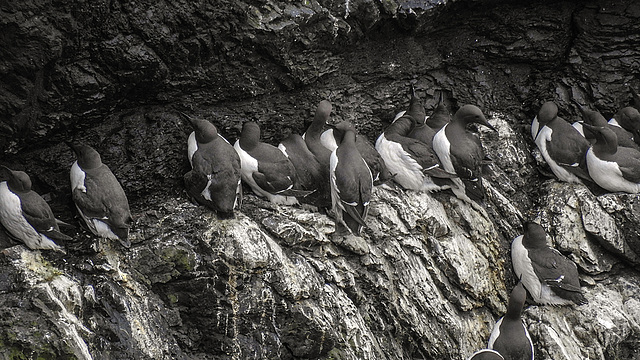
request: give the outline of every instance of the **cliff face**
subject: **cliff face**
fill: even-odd
[[[60,219],[78,225],[70,199],[68,172],[74,157],[62,140],[76,138],[94,146],[124,185],[135,217],[131,250],[89,236],[79,228],[62,230],[75,237],[64,254],[31,251],[0,236],[0,358],[189,359],[284,359],[307,358],[362,359],[460,359],[485,346],[494,321],[504,313],[509,292],[515,283],[509,252],[510,241],[522,232],[522,220],[535,218],[547,229],[552,245],[577,263],[588,305],[558,308],[528,305],[523,315],[536,347],[537,359],[637,359],[640,347],[640,196],[606,193],[595,186],[569,185],[550,178],[530,138],[528,125],[544,99],[557,101],[562,117],[574,121],[579,113],[571,99],[592,105],[608,117],[630,101],[628,85],[640,88],[638,46],[640,5],[635,2],[501,2],[337,1],[301,2],[269,1],[181,1],[94,1],[87,3],[28,1],[0,5],[0,163],[29,172],[36,191],[45,196]],[[186,140],[191,128],[177,113],[181,111],[211,120],[228,140],[234,141],[244,120],[258,120],[265,140],[275,145],[288,132],[303,133],[320,99],[329,99],[334,106],[332,121],[351,120],[372,142],[398,111],[406,108],[410,82],[432,109],[441,90],[452,108],[467,103],[479,105],[499,132],[479,131],[492,163],[486,166],[486,217],[447,192],[428,194],[377,187],[363,238],[335,242],[331,217],[297,207],[274,207],[246,191],[243,207],[234,220],[220,221],[209,211],[188,202],[181,177],[187,171]]]

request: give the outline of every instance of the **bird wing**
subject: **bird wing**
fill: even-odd
[[[35,228],[38,232],[42,233],[53,230],[58,230],[58,226],[50,207],[42,197],[33,191],[21,195],[21,206],[23,215],[29,224]]]
[[[634,150],[629,148],[625,148],[619,147],[616,153],[617,156],[616,161],[618,165],[623,177],[627,180],[636,183],[640,183],[640,152]]]
[[[373,183],[370,170],[362,158],[357,162],[350,162],[355,165],[353,167],[338,163],[331,177],[331,180],[340,200],[339,207],[346,212],[360,225],[365,225],[364,219],[367,216]],[[366,169],[366,172],[357,171]],[[368,176],[360,175],[367,174],[368,171]]]
[[[132,221],[128,201],[123,189],[118,181],[109,168],[104,164],[96,169],[87,170],[88,174],[85,178],[86,193],[78,189],[73,191],[72,196],[77,205],[81,209],[84,216],[101,220],[108,224],[113,228],[123,228],[128,227]]]
[[[577,274],[577,268],[575,264],[555,249],[549,248],[543,248],[541,249],[533,249],[529,250],[529,256],[535,272],[539,279],[552,288],[559,288],[563,290],[578,292],[580,291],[580,286]]]

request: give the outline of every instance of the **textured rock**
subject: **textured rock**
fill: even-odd
[[[217,2],[113,1],[62,4],[35,0],[0,4],[0,163],[27,172],[59,218],[78,226],[69,193],[68,172],[74,157],[62,140],[72,138],[92,144],[124,185],[135,220],[130,251],[91,236],[79,227],[62,229],[75,239],[65,245],[66,255],[30,251],[0,235],[0,358],[189,359],[408,359],[419,358],[460,359],[485,346],[496,319],[505,313],[508,293],[515,283],[509,256],[510,241],[522,232],[521,220],[536,219],[546,228],[552,245],[577,263],[588,304],[578,307],[527,307],[524,316],[541,359],[636,359],[640,345],[640,279],[636,271],[640,252],[640,196],[604,193],[598,187],[558,183],[536,158],[528,127],[543,100],[556,100],[562,117],[571,120],[579,115],[571,99],[594,104],[606,117],[628,102],[628,84],[638,87],[638,50],[635,44],[640,6],[633,1],[609,2],[381,1],[221,1]],[[448,192],[424,194],[387,187],[376,188],[363,238],[335,238],[332,216],[298,207],[275,207],[249,194],[235,220],[220,221],[206,209],[188,203],[181,176],[187,171],[186,138],[191,130],[178,111],[210,120],[232,142],[244,120],[260,121],[264,140],[276,145],[288,132],[303,132],[321,98],[330,100],[335,108],[330,123],[349,119],[363,135],[373,141],[398,110],[407,108],[409,83],[414,84],[430,112],[441,91],[451,111],[466,103],[478,104],[499,132],[478,129],[489,160],[484,170],[487,198],[482,214]]]

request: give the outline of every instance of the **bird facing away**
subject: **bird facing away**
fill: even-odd
[[[621,127],[631,133],[636,144],[640,145],[640,112],[636,108],[632,107],[624,107],[617,112],[614,117],[609,120],[609,124]]]
[[[600,127],[584,124],[585,130],[594,134],[595,138],[595,144],[587,151],[586,158],[588,171],[592,179],[601,187],[609,191],[615,192],[640,193],[640,151],[626,147],[618,147],[616,134],[609,127]]]
[[[409,109],[405,114],[411,116],[416,122],[416,123],[412,130],[408,133],[408,137],[418,140],[426,144],[430,147],[432,147],[432,143],[436,130],[427,125],[426,120],[427,122],[426,111],[420,99],[416,94],[414,87],[412,85],[411,90],[411,97]]]
[[[618,141],[618,146],[633,148],[633,149],[640,150],[640,148],[634,141],[633,135],[622,127],[609,124],[602,114],[600,112],[591,110],[578,104],[584,123],[594,126],[601,127],[605,127],[612,131],[616,134]],[[591,142],[593,142],[591,138],[586,138]],[[622,115],[620,118],[624,118]],[[588,134],[582,134],[587,136]]]
[[[526,298],[526,291],[521,282],[519,282],[512,291],[509,299],[507,313],[497,321],[493,329],[488,342],[488,348],[495,350],[501,354],[505,360],[533,360],[535,351],[531,338],[528,331],[521,318],[522,311]]]
[[[344,133],[337,148],[332,153],[330,159],[330,173],[331,195],[334,214],[336,218],[336,228],[342,224],[351,234],[359,235],[365,223],[369,208],[373,185],[373,179],[369,168],[355,146],[356,130],[349,122],[341,122],[336,127]]]
[[[393,177],[388,169],[384,160],[380,154],[370,142],[363,136],[357,134],[355,143],[358,150],[370,169],[376,186],[384,184],[391,180]],[[338,146],[336,139],[342,139],[343,135],[344,135],[342,131],[334,127],[323,132],[321,136],[321,141],[324,146],[331,151],[335,150]]]
[[[313,154],[320,166],[320,177],[316,191],[311,197],[313,200],[313,205],[322,208],[328,208],[331,204],[331,200],[329,176],[329,165],[331,153],[321,142],[321,137],[332,110],[332,106],[330,102],[326,100],[322,100],[318,105],[312,122],[302,136],[309,151]]]
[[[466,125],[474,123],[483,125],[495,131],[497,130],[488,122],[480,109],[473,105],[463,105],[454,115],[451,121],[443,126],[435,135],[433,141],[433,147],[444,168],[447,172],[455,174],[459,177],[452,179],[454,184],[451,189],[458,198],[472,204],[484,201],[485,195],[482,179],[482,168],[485,155],[479,138],[466,130]]]
[[[286,156],[295,168],[295,175],[294,184],[298,184],[300,189],[315,192],[307,196],[300,198],[299,201],[312,205],[316,202],[313,199],[317,192],[319,184],[322,180],[322,166],[308,148],[302,136],[295,134],[291,134],[281,142],[278,147],[281,152]]]
[[[558,251],[548,246],[546,240],[546,234],[542,226],[534,222],[528,222],[524,224],[525,229],[524,234],[517,237],[513,240],[511,247],[511,254],[514,271],[517,277],[521,279],[524,286],[537,304],[566,305],[574,303],[580,305],[588,303],[581,291],[578,273],[575,263],[567,258]]]
[[[241,189],[240,160],[232,145],[218,133],[216,127],[208,121],[200,119],[188,118],[194,129],[188,138],[188,156],[192,169],[183,176],[187,192],[192,199],[216,212],[217,216],[222,219],[234,218],[234,209],[241,202]]]
[[[60,232],[59,227],[50,207],[42,197],[31,189],[32,185],[30,177],[23,171],[15,171],[2,166],[8,177],[7,181],[0,182],[0,221],[11,236],[22,242],[30,249],[44,249],[62,251],[62,249],[54,240],[68,241],[72,238]]]
[[[434,135],[438,131],[445,125],[450,122],[452,117],[444,101],[444,96],[442,90],[439,95],[439,99],[438,104],[434,109],[432,113],[426,120],[426,124],[434,130]]]
[[[428,192],[441,190],[447,188],[452,184],[451,179],[455,174],[444,171],[434,151],[425,143],[407,136],[415,124],[414,118],[404,112],[378,137],[375,147],[384,160],[395,181],[405,189]]]
[[[90,146],[78,143],[69,145],[75,153],[77,157],[70,170],[70,177],[72,197],[80,216],[93,234],[108,239],[117,240],[126,248],[130,247],[129,232],[133,220],[130,212],[128,200],[122,187],[107,165],[102,163],[100,154]]]
[[[286,156],[276,147],[260,141],[260,128],[256,122],[246,122],[243,126],[240,138],[235,142],[234,147],[240,158],[241,166],[241,177],[252,189],[257,195],[265,197],[271,202],[277,204],[291,205],[298,204],[296,197],[308,195],[309,191],[298,190],[294,188],[295,168]]]
[[[556,177],[562,181],[572,183],[582,183],[581,179],[591,181],[586,168],[586,152],[590,145],[587,139],[577,130],[562,118],[558,116],[558,110],[557,106],[553,101],[543,103],[537,115],[533,120],[531,128],[532,136],[545,161],[549,166]]]

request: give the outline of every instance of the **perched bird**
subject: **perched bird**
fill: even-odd
[[[393,180],[405,189],[428,192],[441,190],[448,187],[452,184],[451,179],[455,174],[445,171],[442,167],[432,148],[420,141],[407,136],[415,125],[415,118],[405,113],[401,113],[399,117],[378,137],[375,147],[382,157],[389,170],[394,176]]]
[[[485,156],[480,140],[476,135],[466,131],[466,126],[472,123],[481,124],[495,131],[497,130],[488,122],[480,109],[473,105],[463,105],[454,115],[451,121],[443,126],[435,135],[433,141],[433,147],[444,168],[448,172],[457,174],[457,178],[452,179],[454,183],[452,190],[457,197],[474,205],[474,201],[481,202],[486,198],[482,182],[482,167]]]
[[[578,104],[584,123],[594,126],[608,128],[616,134],[618,141],[618,146],[626,147],[640,150],[640,148],[634,141],[633,135],[622,127],[609,124],[602,114],[600,112],[591,110]],[[583,135],[592,143],[594,139],[588,138],[588,132],[586,135],[583,131]],[[624,118],[622,115],[620,118]]]
[[[308,148],[302,136],[295,134],[290,134],[288,137],[281,141],[277,148],[287,157],[295,169],[295,176],[294,183],[298,185],[302,190],[313,191],[314,193],[299,199],[300,202],[313,204],[315,194],[322,179],[323,168],[317,159]]]
[[[436,132],[440,130],[443,126],[450,122],[452,117],[444,101],[443,91],[441,91],[439,96],[439,100],[438,104],[434,109],[432,113],[426,120],[426,124],[430,127]]]
[[[609,127],[600,127],[584,124],[585,128],[594,134],[596,140],[586,153],[587,168],[592,179],[601,187],[609,191],[617,192],[640,193],[640,151],[631,148],[623,147],[618,147],[617,138],[616,134]]]
[[[356,147],[371,170],[374,181],[374,185],[380,185],[385,183],[392,179],[393,177],[380,154],[375,148],[365,137],[356,134]],[[341,139],[344,135],[342,131],[334,127],[323,132],[321,136],[321,142],[325,147],[331,151],[335,150],[338,147],[336,139]]]
[[[494,350],[488,349],[483,349],[476,352],[469,357],[468,360],[504,360],[503,356],[501,354]]]
[[[294,188],[295,173],[295,168],[286,156],[276,147],[260,141],[260,128],[256,122],[245,122],[240,137],[234,144],[234,148],[238,154],[241,164],[241,177],[252,189],[257,195],[265,197],[271,202],[277,204],[291,205],[298,204],[296,197],[308,195],[311,191],[305,191]]]
[[[522,359],[533,360],[535,351],[532,340],[529,335],[528,331],[521,318],[522,311],[526,298],[526,291],[521,281],[519,282],[512,291],[509,299],[507,313],[497,321],[493,329],[488,342],[488,348],[495,350],[500,353],[505,360],[518,360]]]
[[[130,212],[128,200],[122,187],[107,165],[102,163],[99,153],[91,147],[83,144],[69,144],[77,156],[77,160],[73,164],[70,171],[70,177],[72,197],[80,216],[84,221],[91,232],[100,237],[117,240],[126,248],[130,247],[129,232],[133,219]]]
[[[314,201],[313,205],[321,208],[325,208],[331,206],[331,199],[329,179],[329,165],[331,153],[321,142],[321,136],[325,129],[325,126],[333,107],[329,101],[324,100],[319,103],[313,120],[303,135],[303,138],[309,150],[315,157],[318,162],[321,166],[321,176],[318,182],[318,187],[316,192],[313,196]]]
[[[640,112],[636,108],[632,107],[624,107],[617,112],[608,122],[610,125],[618,126],[623,128],[632,134],[634,142],[640,146]]]
[[[542,226],[534,222],[526,222],[524,234],[517,237],[513,240],[511,247],[511,254],[514,271],[517,276],[531,295],[534,301],[539,304],[566,305],[573,303],[580,305],[588,302],[581,291],[576,264],[554,249],[548,246],[546,240],[546,234]]]
[[[0,182],[0,221],[10,235],[21,241],[31,249],[46,249],[62,251],[62,249],[54,240],[70,241],[72,238],[60,232],[58,224],[49,206],[41,196],[31,189],[32,185],[30,177],[24,172],[11,170],[3,166],[9,180]]]
[[[342,122],[335,127],[343,132],[343,136],[337,148],[330,155],[330,174],[331,194],[333,210],[336,218],[336,225],[340,224],[345,226],[351,234],[359,235],[365,223],[369,208],[373,185],[373,179],[369,168],[357,149],[355,144],[356,134],[355,128],[349,122]]]
[[[419,97],[416,95],[414,87],[412,85],[411,90],[412,91],[409,109],[406,114],[412,117],[416,122],[416,124],[413,128],[407,135],[409,137],[420,141],[426,144],[430,147],[432,147],[433,138],[436,132],[433,128],[427,125],[426,111]]]
[[[216,127],[209,121],[187,117],[194,128],[193,132],[189,135],[187,153],[192,169],[184,175],[185,188],[190,197],[198,203],[207,207],[216,212],[218,217],[222,219],[234,218],[234,209],[241,200],[241,187],[240,160],[232,145],[218,133]]]
[[[309,149],[323,166],[329,164],[329,159],[332,151],[328,149],[322,144],[321,137],[332,110],[332,106],[330,102],[326,100],[324,100],[319,103],[313,120],[303,135],[303,138]]]
[[[562,118],[557,116],[558,110],[557,105],[550,101],[543,104],[533,121],[531,127],[531,132],[535,142],[543,157],[557,178],[563,181],[571,183],[581,183],[580,178],[591,181],[586,168],[586,162],[585,155],[590,145],[587,139],[583,136],[578,131]]]

